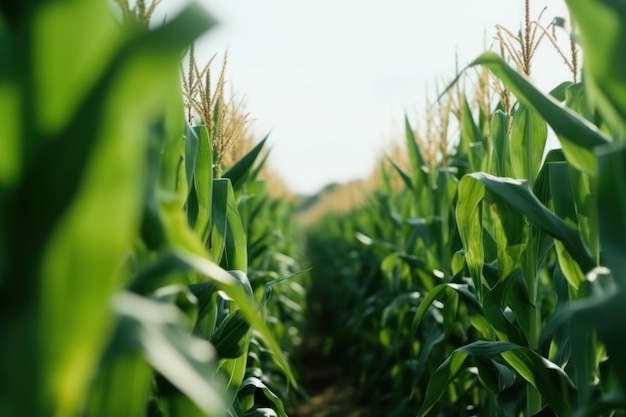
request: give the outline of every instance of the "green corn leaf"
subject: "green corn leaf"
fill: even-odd
[[[567,93],[569,88],[574,84],[570,81],[564,81],[551,90],[549,94],[558,101],[563,103],[566,99]]]
[[[174,284],[158,288],[152,295],[152,299],[158,302],[162,303],[175,305],[183,314],[187,321],[187,328],[192,329],[198,320],[199,310],[198,300],[187,286],[180,284]]]
[[[472,356],[484,359],[502,358],[525,380],[539,390],[557,416],[569,416],[572,410],[569,391],[573,385],[568,376],[556,365],[527,348],[512,343],[500,342],[476,341],[455,350],[439,367],[431,377],[424,402],[418,412],[418,416],[423,417],[429,412],[443,394],[450,383],[462,368],[467,357]]]
[[[485,256],[483,242],[482,211],[482,206],[481,202],[484,195],[484,188],[474,181],[465,181],[462,179],[459,184],[458,189],[459,196],[456,211],[457,222],[460,236],[465,252],[465,260],[477,291],[480,300],[482,297],[483,290],[482,277],[482,273]]]
[[[615,285],[615,279],[608,269],[603,267],[598,267],[588,273],[586,284],[590,287],[591,296],[585,299],[574,302],[562,308],[551,318],[544,328],[542,338],[552,337],[558,329],[566,324],[580,328],[584,331],[582,335],[588,338],[589,331],[595,329],[606,347],[609,364],[623,385],[626,380],[626,359],[623,354],[626,347],[626,335],[622,332],[615,331],[615,319],[626,313],[626,292]],[[584,369],[589,366],[586,362],[589,360],[589,356],[573,356],[580,362],[573,365]]]
[[[200,238],[201,242],[207,242],[211,233],[212,217],[212,208],[216,198],[218,198],[213,196],[213,153],[208,131],[206,126],[197,126],[193,128],[199,140],[197,158],[194,175],[194,187],[198,205],[198,214],[193,226],[195,232]],[[217,249],[211,253],[218,253],[221,257],[221,250]],[[216,242],[211,242],[214,246]]]
[[[534,111],[528,109],[520,104],[513,114],[510,143],[510,154],[515,156],[510,159],[513,175],[517,178],[528,179],[532,186],[539,172],[548,132],[545,120],[538,114]]]
[[[581,409],[577,412],[576,417],[594,417],[602,415],[608,415],[615,410],[626,409],[626,394],[621,386],[618,388],[603,394],[599,398],[592,402],[581,407]]]
[[[220,267],[216,263],[191,253],[179,250],[171,251],[172,257],[172,262],[175,262],[180,270],[195,271],[204,275],[213,284],[233,299],[239,309],[241,309],[242,313],[250,323],[259,333],[274,357],[278,365],[288,378],[292,385],[297,386],[296,380],[279,346],[267,325],[258,315],[256,309],[252,302],[252,291],[249,285],[249,281],[241,271],[231,271],[230,273]]]
[[[405,128],[406,144],[410,162],[413,186],[412,189],[417,190],[421,185],[425,183],[425,174],[423,170],[426,165],[426,163],[420,149],[412,127],[408,119],[408,115],[405,115]]]
[[[148,132],[146,128],[167,110],[170,96],[179,96],[178,59],[183,47],[210,26],[211,20],[197,8],[189,8],[160,28],[110,44],[101,52],[89,42],[90,37],[117,36],[102,28],[116,29],[115,23],[107,10],[85,2],[42,4],[37,25],[26,25],[35,32],[24,36],[39,46],[43,35],[47,46],[32,52],[27,45],[20,56],[30,56],[36,63],[36,71],[23,73],[25,83],[36,83],[40,91],[23,104],[35,114],[21,141],[25,146],[24,161],[28,161],[24,174],[3,211],[2,227],[12,244],[7,253],[9,261],[0,280],[1,316],[20,317],[24,311],[38,311],[35,323],[21,323],[20,327],[36,326],[40,333],[27,341],[7,328],[1,331],[18,345],[26,343],[20,356],[39,365],[35,382],[33,365],[13,366],[1,374],[14,382],[10,398],[20,416],[42,415],[69,415],[77,412],[112,323],[112,316],[107,308],[110,296],[120,285],[120,262],[133,243],[140,225]],[[98,58],[89,52],[88,64],[73,66],[68,74],[68,61],[59,61],[54,44],[66,53],[77,54],[76,42],[102,54]],[[46,340],[46,350],[37,349],[34,340]],[[80,38],[71,29],[78,21],[82,26]],[[53,40],[47,30],[56,28]],[[34,310],[33,303],[36,299],[41,304]],[[90,315],[81,314],[86,310],[93,311]],[[20,376],[9,377],[16,370]],[[14,219],[29,219],[25,223]]]
[[[244,417],[279,417],[275,410],[269,408],[263,407],[261,408],[256,408],[249,411],[244,414]]]
[[[507,367],[505,364],[490,360],[481,358],[476,358],[476,360],[479,364],[478,368],[481,381],[493,392],[497,394],[511,387],[515,384],[517,378],[515,372]]]
[[[419,292],[411,292],[407,293],[401,294],[394,298],[384,309],[381,317],[383,328],[392,326],[391,319],[392,317],[405,314],[412,307],[418,306],[421,302],[422,298]]]
[[[267,162],[268,161],[271,149],[264,153],[264,154],[262,158],[256,165],[252,171],[250,173],[248,177],[248,182],[255,181],[258,179],[261,172],[263,168]]]
[[[464,284],[447,283],[436,286],[426,294],[421,301],[415,313],[411,327],[411,339],[414,339],[418,328],[425,314],[440,294],[446,292],[455,292],[461,297],[468,310],[469,319],[472,324],[484,337],[489,338],[493,337],[493,329],[485,317],[480,304],[475,294],[469,291],[468,286]]]
[[[217,307],[217,288],[212,282],[201,282],[189,286],[189,290],[194,294],[198,301],[198,323],[199,325],[206,316],[210,316],[210,320],[208,322],[208,328],[204,328],[204,335],[209,338],[211,337],[215,327],[215,319]]]
[[[413,184],[410,173],[396,163],[393,159],[389,158],[386,159],[390,162],[392,166],[400,176],[400,177],[403,181],[407,187],[409,189],[413,189]],[[387,192],[391,192],[392,189],[390,184],[388,188],[390,190]]]
[[[526,323],[522,323],[522,326],[510,322],[503,312],[505,308],[508,296],[511,291],[511,282],[513,279],[500,282],[484,296],[483,307],[485,317],[488,321],[497,335],[499,340],[506,341],[525,346],[528,345],[527,339],[522,331],[522,327]]]
[[[223,178],[227,178],[231,180],[233,189],[237,191],[241,188],[246,181],[252,171],[255,162],[259,154],[263,148],[268,137],[266,136],[251,150],[234,165],[223,174]]]
[[[123,417],[133,417],[143,414],[147,403],[151,395],[151,390],[153,382],[153,371],[138,348],[107,357],[95,377],[88,396],[86,408],[88,415],[95,417],[107,417],[113,415]],[[123,333],[127,340],[121,341],[122,335],[118,335],[118,339],[114,338],[114,344],[128,344],[132,336],[124,331],[130,329],[118,330],[118,333]],[[124,327],[123,323],[120,327]]]
[[[28,27],[24,22],[20,23],[29,29],[29,37],[15,37],[15,48],[33,51],[32,62],[22,62],[33,67],[22,67],[21,82],[31,82],[37,92],[31,99],[38,97],[37,103],[32,103],[30,116],[24,113],[23,117],[30,117],[32,123],[43,131],[57,133],[70,124],[72,119],[79,110],[84,99],[98,85],[98,79],[112,69],[106,65],[117,65],[115,61],[121,59],[126,60],[129,56],[122,58],[119,54],[131,52],[127,48],[139,40],[135,37],[125,36],[123,31],[116,28],[116,23],[105,2],[72,1],[53,4],[41,4],[37,7],[23,7],[30,13],[37,11],[37,20],[31,16]],[[27,156],[42,137],[29,136],[24,147]],[[79,32],[83,36],[75,36]],[[83,58],[77,60],[77,55]]]
[[[264,289],[263,294],[261,299],[261,303],[259,306],[259,310],[265,309],[269,302],[272,295],[272,287],[280,283],[291,279],[297,276],[305,273],[311,271],[312,267],[304,270],[294,272],[288,275],[276,278],[269,281],[264,284]]]
[[[530,333],[530,321],[535,307],[531,301],[527,284],[525,278],[519,269],[513,273],[511,279],[507,280],[506,299],[505,303],[500,306],[504,306],[508,305],[513,313],[516,324],[522,331],[528,341]]]
[[[445,346],[444,343],[449,335],[443,331],[436,315],[430,315],[426,314],[421,321],[420,328],[420,339],[419,354],[414,372],[415,381],[421,381],[424,377],[428,377],[430,369],[434,364],[441,360],[437,348]]]
[[[500,280],[507,279],[519,266],[528,244],[529,238],[529,232],[527,227],[521,214],[515,210],[511,210],[505,196],[502,196],[495,193],[487,193],[484,203],[488,208],[487,210],[484,206],[483,211],[489,213],[492,220],[493,234],[497,247],[497,257]]]
[[[577,225],[582,235],[592,254],[596,259],[600,259],[600,249],[598,223],[598,208],[596,204],[598,190],[596,177],[569,167],[568,171],[575,208],[577,216]]]
[[[568,161],[578,169],[593,175],[595,171],[595,159],[592,154],[593,148],[611,141],[594,126],[570,110],[562,106],[554,99],[549,96],[545,95],[535,88],[527,78],[512,68],[499,56],[492,52],[486,52],[471,63],[468,67],[479,65],[485,66],[503,81],[524,106],[535,111],[550,125],[557,135]]]
[[[115,298],[115,309],[120,316],[120,323],[118,327],[118,340],[124,340],[128,348],[140,349],[148,363],[195,403],[201,410],[210,415],[223,415],[226,408],[223,398],[224,394],[214,377],[214,350],[208,342],[190,335],[187,330],[184,317],[178,309],[172,305],[157,303],[130,293],[124,293]]]
[[[20,143],[22,118],[21,101],[21,92],[18,86],[19,75],[17,61],[14,57],[16,45],[11,42],[11,33],[4,28],[0,28],[0,66],[0,112],[3,116],[3,121],[0,125],[0,148],[4,151],[0,152],[0,208],[5,206],[4,198],[6,190],[13,186],[14,182],[20,177],[22,168],[20,163],[22,151],[22,147]]]
[[[549,171],[550,163],[555,162],[565,162],[566,160],[562,150],[558,149],[553,149],[547,153],[544,163],[542,166],[538,176],[533,187],[533,192],[544,205],[549,206],[552,196]]]
[[[143,215],[141,229],[141,236],[146,245],[151,249],[155,250],[161,247],[165,242],[165,230],[159,210],[158,188],[159,184],[159,177],[161,161],[161,142],[158,137],[153,136],[149,142],[147,152],[147,176],[145,184]]]
[[[212,189],[211,220],[212,224],[210,230],[208,247],[213,261],[220,263],[224,256],[224,252],[226,247],[226,242],[228,230],[228,199],[229,201],[227,181],[216,178],[212,182]]]
[[[260,390],[266,399],[271,402],[275,409],[268,409],[275,414],[264,414],[267,412],[262,410],[263,415],[275,415],[279,417],[288,417],[283,404],[283,403],[279,397],[271,391],[263,381],[255,377],[247,377],[242,383],[237,394],[238,397],[242,403],[253,405],[256,392]],[[249,410],[246,414],[247,415],[254,410]],[[255,409],[259,411],[259,408]]]
[[[232,354],[239,353],[240,354],[231,358],[221,358],[218,363],[218,371],[227,378],[226,386],[228,394],[231,396],[235,394],[242,381],[245,376],[247,367],[247,355],[250,344],[251,336],[251,332],[249,328],[238,343],[239,347],[230,346]],[[224,349],[225,350],[229,349],[228,345]]]
[[[510,366],[524,379],[540,392],[543,398],[558,416],[566,416],[571,415],[573,404],[570,391],[573,391],[574,385],[568,375],[557,365],[527,348],[518,347],[518,348],[502,351],[501,355]]]
[[[589,101],[585,83],[580,82],[571,85],[567,88],[565,102],[566,106],[582,116],[597,126],[604,127],[604,123],[602,120],[601,116],[593,107]]]
[[[137,270],[135,275],[128,285],[128,290],[140,295],[147,295],[164,286],[170,284],[170,276],[174,273],[180,270],[182,264],[179,261],[177,256],[172,252],[168,250],[160,254],[160,256],[152,262],[146,264]]]
[[[186,177],[188,184],[191,184],[194,179],[194,174],[198,157],[199,149],[199,138],[195,128],[192,128],[187,122],[185,125],[185,169]]]
[[[248,322],[243,316],[240,310],[237,310],[230,314],[221,322],[211,338],[211,342],[215,348],[220,359],[232,359],[237,358],[247,353],[248,346],[245,342],[249,343],[247,336],[251,327]]]
[[[509,155],[509,145],[508,122],[508,118],[507,114],[499,110],[496,110],[492,117],[492,125],[491,129],[492,133],[493,155],[492,163],[494,164],[493,172],[498,176],[512,176],[511,161]]]
[[[461,143],[459,144],[458,151],[468,155],[471,163],[470,169],[474,171],[482,170],[489,166],[489,158],[485,158],[486,147],[485,149],[486,141],[480,129],[475,122],[468,102],[464,97],[461,116]]]
[[[463,101],[462,117],[462,125],[461,134],[466,135],[466,139],[461,140],[465,140],[467,145],[474,143],[484,143],[485,139],[479,127],[475,122],[471,111],[469,103],[465,97]]]
[[[548,162],[548,166],[550,193],[554,207],[555,213],[569,224],[572,225],[577,225],[577,214],[571,186],[567,163],[563,162]]]
[[[214,218],[214,225],[211,237],[212,252],[215,260],[226,269],[239,270],[246,272],[248,265],[246,234],[242,223],[234,193],[230,180],[226,178],[220,178],[213,181],[213,206],[212,211]],[[219,252],[223,249],[223,253]]]
[[[474,142],[469,145],[469,151],[467,155],[470,163],[469,167],[470,171],[484,171],[488,166],[488,161],[489,159],[487,154],[488,150],[485,143],[481,142]]]
[[[223,413],[216,415],[208,414],[187,397],[174,389],[168,387],[171,392],[169,392],[165,395],[160,395],[158,401],[164,414],[169,417],[211,417],[224,416]],[[162,413],[158,416],[161,417]]]
[[[264,321],[257,314],[257,307],[252,304],[253,294],[248,278],[240,271],[233,271],[227,272],[209,260],[178,250],[173,250],[165,254],[159,260],[143,271],[132,286],[134,290],[146,290],[153,285],[158,285],[162,277],[175,271],[196,271],[206,276],[211,281],[204,283],[200,283],[190,286],[191,291],[196,297],[198,301],[198,320],[210,312],[210,304],[214,302],[213,294],[216,288],[222,290],[235,302],[237,307],[252,326],[261,334],[277,363],[285,373],[292,384],[296,385],[295,379],[281,350]],[[245,373],[245,360],[242,367]],[[241,372],[241,363],[237,370]]]
[[[390,194],[392,192],[392,188],[391,179],[384,164],[380,164],[381,187],[381,192],[386,194]]]
[[[160,212],[163,222],[168,243],[172,246],[183,248],[194,253],[199,256],[205,256],[207,252],[205,246],[194,232],[189,225],[187,213],[185,213],[182,200],[179,195],[172,193],[161,193],[159,197],[160,199]]]
[[[227,375],[227,390],[234,396],[246,375],[248,350],[250,345],[251,335],[250,325],[242,319],[245,317],[238,303],[228,309],[234,313],[223,320],[213,336],[213,340],[220,343],[221,353],[224,355],[218,363],[218,368],[223,374]],[[249,303],[254,303],[254,298],[253,291],[248,277],[241,271],[229,271],[230,275],[237,281],[239,287],[244,289]],[[227,323],[223,323],[230,317],[232,318]]]
[[[446,390],[453,379],[461,369],[468,354],[463,348],[459,348],[443,362],[431,376],[425,396],[425,398],[417,414],[418,417],[425,417],[428,413],[439,400]],[[496,355],[495,349],[492,349]]]
[[[572,189],[567,164],[564,162],[552,162],[548,164],[552,200],[554,205],[555,213],[569,224],[575,226],[578,224],[577,218],[576,207],[572,193]],[[584,273],[583,273],[579,266],[569,253],[561,242],[557,240],[556,245],[556,250],[559,262],[562,272],[572,287],[577,290],[584,278]]]
[[[626,46],[623,41],[626,28],[626,5],[622,2],[609,1],[567,0],[567,5],[579,31],[580,41],[584,50],[585,83],[591,100],[598,108],[620,140],[626,139],[626,75],[622,70],[626,64]]]
[[[166,142],[163,147],[162,156],[160,188],[167,192],[178,197],[181,206],[183,206],[189,191],[189,184],[186,177],[185,144],[185,137],[181,135]]]
[[[595,262],[583,242],[579,232],[546,208],[531,191],[526,181],[495,177],[485,173],[467,174],[461,181],[460,188],[463,186],[463,182],[480,182],[492,193],[496,194],[509,205],[511,209],[523,214],[527,219],[551,236],[561,241],[565,247],[580,266],[583,272],[587,272],[595,266]]]
[[[247,237],[239,212],[238,207],[233,188],[228,182],[228,207],[227,205],[228,230],[226,244],[226,256],[223,261],[224,265],[227,269],[243,271],[247,273],[248,268]]]
[[[626,194],[618,191],[623,189],[623,185],[626,180],[626,147],[620,146],[609,146],[598,150],[597,154],[599,170],[598,179],[598,197],[597,204],[599,223],[599,230],[600,242],[603,249],[607,265],[611,270],[622,288],[626,288],[626,258],[624,254],[626,250]]]

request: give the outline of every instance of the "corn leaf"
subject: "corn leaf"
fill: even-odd
[[[510,143],[510,153],[515,156],[510,159],[512,171],[515,178],[528,179],[532,185],[539,172],[543,155],[548,132],[545,120],[538,114],[534,111],[520,105],[513,114]]]
[[[257,314],[256,308],[250,300],[251,294],[251,289],[244,282],[249,282],[247,278],[241,279],[242,272],[233,271],[230,273],[220,267],[214,262],[185,251],[179,250],[171,251],[171,262],[175,263],[177,268],[181,271],[195,271],[201,274],[219,289],[225,292],[229,297],[233,299],[246,318],[255,329],[259,332],[267,346],[271,351],[277,363],[285,373],[292,385],[297,386],[295,378],[279,346],[267,325]],[[173,266],[168,268],[170,271]]]
[[[595,267],[595,262],[583,242],[579,232],[546,208],[531,191],[527,182],[508,178],[498,178],[485,173],[467,174],[461,181],[482,183],[490,192],[494,193],[507,202],[511,209],[523,214],[527,219],[552,237],[560,240],[585,273]]]
[[[465,181],[462,179],[458,186],[459,202],[456,209],[456,215],[459,232],[465,253],[465,260],[480,300],[483,293],[482,272],[485,259],[483,242],[482,211],[482,206],[481,202],[484,196],[484,187],[482,187],[475,181]]]
[[[65,67],[47,48],[39,49],[41,55],[34,54],[38,71],[51,70],[45,75],[37,72],[37,81],[43,96],[54,95],[67,96],[67,101],[54,100],[25,104],[37,114],[37,127],[27,134],[39,133],[40,137],[23,138],[29,152],[36,146],[37,152],[29,155],[29,164],[11,199],[4,223],[9,219],[24,218],[30,220],[19,225],[12,221],[3,228],[11,241],[10,260],[0,297],[4,301],[2,315],[19,305],[21,311],[32,309],[31,289],[35,289],[40,302],[37,326],[41,331],[36,340],[45,340],[47,348],[22,357],[37,357],[43,377],[31,381],[27,364],[18,376],[7,379],[25,383],[30,389],[22,390],[16,382],[15,404],[25,408],[16,412],[22,416],[39,415],[45,410],[52,415],[74,414],[85,395],[86,385],[105,342],[112,318],[107,306],[110,297],[119,284],[119,262],[132,243],[141,218],[145,153],[148,134],[139,120],[152,122],[164,113],[168,97],[181,93],[177,81],[179,55],[184,46],[204,31],[211,23],[206,14],[190,7],[168,23],[152,32],[131,37],[109,51],[110,63],[93,61],[80,71],[91,71],[90,76],[76,74],[74,79],[62,71]],[[78,37],[70,30],[76,17],[87,27],[94,26],[94,32],[113,24],[112,17],[103,18],[99,8],[92,9],[84,2],[65,2],[47,10],[36,30],[67,24],[68,28],[55,32],[54,42],[62,43],[61,49],[68,52]],[[83,89],[80,93],[71,87],[71,95],[63,90],[63,84],[76,82]],[[19,399],[30,391],[34,398]],[[90,316],[79,313],[93,308]],[[102,221],[102,212],[107,213],[107,222]],[[3,332],[8,338],[12,332]],[[21,337],[16,336],[17,347]]]
[[[223,178],[227,178],[231,180],[232,186],[234,190],[238,190],[241,188],[252,171],[255,162],[259,154],[263,148],[267,139],[267,136],[260,141],[257,145],[223,174]]]
[[[622,189],[626,178],[626,148],[622,146],[616,147],[610,146],[597,150],[599,168],[598,183],[598,198],[597,203],[599,223],[599,236],[606,260],[606,265],[611,269],[621,288],[626,288],[626,259],[624,255],[626,248],[626,194],[616,191]]]
[[[263,395],[274,407],[274,415],[281,417],[288,417],[283,404],[283,403],[267,386],[263,381],[256,377],[247,377],[242,383],[237,394],[241,402],[254,404],[254,396],[258,395],[256,391],[260,391]],[[262,414],[267,412],[261,411]]]
[[[493,335],[493,330],[490,323],[485,318],[482,307],[475,295],[469,289],[467,285],[461,284],[448,283],[439,285],[429,291],[427,295],[422,299],[415,313],[411,327],[411,338],[415,337],[419,326],[425,314],[434,302],[442,293],[449,292],[456,292],[467,306],[469,319],[472,324],[484,337],[488,338]]]
[[[508,115],[498,109],[492,116],[492,123],[491,132],[492,130],[493,157],[492,162],[494,166],[491,172],[494,172],[498,176],[509,177],[513,176],[511,165],[511,161],[509,153]]]
[[[420,149],[412,127],[408,119],[408,115],[405,115],[405,138],[411,169],[413,188],[415,191],[426,182],[425,178],[425,174],[423,170],[426,165],[424,157]]]
[[[197,201],[198,211],[197,217],[193,222],[194,231],[200,238],[201,242],[208,242],[212,228],[211,227],[214,221],[212,217],[212,209],[215,199],[221,200],[213,195],[213,152],[206,126],[195,126],[194,130],[198,138],[198,150],[197,161],[195,167],[193,184]],[[217,249],[210,253],[216,253],[221,257],[221,250]],[[214,246],[216,242],[211,242]]]
[[[620,70],[626,66],[626,46],[623,41],[626,28],[626,5],[622,2],[604,0],[600,1],[582,0],[567,0],[566,2],[579,31],[580,41],[584,49],[585,84],[591,100],[598,108],[609,124],[616,135],[618,140],[623,141],[626,137],[626,74]]]
[[[214,227],[211,236],[212,252],[215,260],[221,264],[224,268],[232,270],[240,270],[246,272],[248,263],[246,236],[238,210],[233,188],[229,179],[225,178],[214,179],[213,186],[213,206],[212,211],[214,218]]]
[[[426,415],[444,393],[449,384],[462,368],[467,357],[471,356],[486,359],[504,358],[521,377],[541,391],[549,405],[558,416],[565,416],[570,415],[572,408],[569,396],[569,390],[573,385],[570,379],[559,367],[527,348],[512,343],[501,342],[476,341],[455,350],[439,367],[431,377],[424,402],[418,412],[418,416],[422,417]]]
[[[185,318],[177,308],[170,304],[157,303],[130,293],[123,293],[116,297],[115,308],[120,316],[117,338],[122,338],[130,349],[140,349],[148,362],[171,383],[192,400],[204,412],[212,416],[223,415],[226,408],[223,398],[223,389],[215,379],[214,364],[215,355],[213,347],[205,340],[194,337],[188,333]]]
[[[592,153],[594,147],[611,142],[606,136],[593,125],[570,110],[562,106],[553,98],[542,93],[524,76],[509,66],[503,59],[493,52],[486,52],[472,62],[469,66],[481,65],[486,67],[502,80],[524,106],[537,112],[550,125],[557,135],[568,161],[578,169],[593,175],[595,171],[595,159]]]

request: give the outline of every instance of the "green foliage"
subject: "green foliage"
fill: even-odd
[[[509,108],[497,102],[489,115],[482,107],[477,118],[466,98],[461,99],[458,111],[460,133],[447,166],[443,157],[427,165],[410,124],[406,123],[409,167],[390,161],[403,186],[394,189],[389,172],[383,168],[382,186],[363,207],[348,214],[328,216],[312,228],[308,237],[313,268],[312,304],[333,319],[333,352],[344,360],[373,415],[421,416],[472,415],[515,416],[605,416],[626,414],[624,349],[626,344],[618,317],[626,315],[623,277],[626,272],[626,205],[621,191],[626,180],[624,141],[626,83],[621,68],[626,9],[620,2],[572,0],[568,2],[585,53],[584,82],[561,84],[547,96],[497,54],[486,52],[469,65],[487,67],[519,101]],[[549,126],[556,134],[563,149],[544,153]]]
[[[252,225],[275,225],[277,233],[288,224],[260,218],[251,219],[242,189],[257,187],[257,160],[264,141],[227,172],[226,178],[214,178],[213,150],[205,127],[186,125],[180,82],[180,58],[186,47],[215,23],[199,6],[189,6],[163,25],[148,29],[149,15],[134,9],[124,22],[117,22],[106,1],[75,1],[2,3],[0,33],[0,110],[4,118],[0,126],[0,316],[0,356],[0,416],[214,416],[285,413],[282,401],[274,394],[298,385],[284,353],[295,347],[287,342],[279,343],[264,317],[286,303],[268,296],[256,297],[257,274],[287,274],[296,272],[295,247],[281,247],[272,242],[259,250]],[[276,261],[261,267],[249,255],[269,252]],[[257,390],[269,400],[255,404]],[[275,203],[260,191],[264,205]]]

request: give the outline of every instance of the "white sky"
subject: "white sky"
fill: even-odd
[[[295,192],[313,193],[328,183],[365,177],[371,172],[386,143],[402,134],[402,121],[406,110],[411,118],[419,112],[427,97],[434,97],[438,88],[454,76],[456,55],[461,66],[470,62],[490,45],[496,22],[516,31],[522,26],[523,0],[200,0],[201,4],[220,21],[220,26],[200,39],[195,52],[205,60],[215,53],[222,54],[228,48],[227,77],[236,93],[244,96],[246,109],[254,120],[253,129],[261,136],[270,131],[271,164]],[[569,77],[566,68],[545,43],[542,47],[534,71],[536,83],[546,91]],[[549,6],[543,21],[546,25],[555,16],[568,16],[563,0],[533,0],[534,17],[545,5]],[[169,13],[186,2],[179,0],[164,0],[161,8]]]

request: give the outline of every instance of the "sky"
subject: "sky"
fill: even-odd
[[[330,182],[343,182],[368,176],[391,141],[402,139],[404,113],[412,120],[424,113],[426,99],[435,97],[439,89],[453,78],[457,64],[463,67],[491,46],[497,22],[516,32],[521,26],[523,15],[523,0],[198,0],[201,5],[219,21],[219,25],[197,41],[196,50],[200,63],[216,53],[220,56],[228,50],[227,78],[236,96],[244,99],[245,110],[250,113],[252,129],[260,138],[269,132],[270,163],[295,193],[314,193]],[[538,52],[533,79],[542,90],[546,91],[568,78],[568,71],[547,43]],[[562,0],[532,0],[530,17],[536,17],[541,9],[548,5],[543,22],[547,24],[556,16],[567,17],[567,10]],[[172,14],[187,1],[163,0],[161,8]]]

